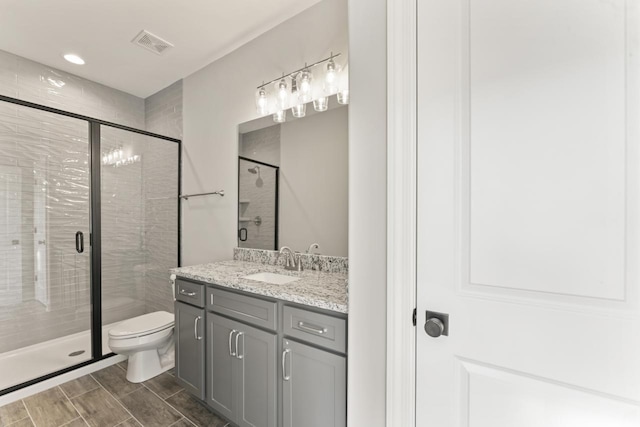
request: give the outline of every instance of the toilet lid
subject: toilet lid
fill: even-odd
[[[174,315],[164,311],[158,311],[126,320],[118,324],[109,330],[109,336],[115,338],[124,338],[147,335],[172,327],[174,324]]]

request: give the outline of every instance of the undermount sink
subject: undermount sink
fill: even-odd
[[[299,280],[299,278],[287,275],[283,275],[275,273],[263,272],[244,276],[241,278],[248,279],[263,282],[271,284],[275,284],[280,285],[290,283]]]

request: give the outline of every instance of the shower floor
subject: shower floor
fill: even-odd
[[[55,372],[91,359],[91,339],[90,330],[74,334],[0,354],[0,390]],[[102,341],[103,355],[112,352],[108,346],[108,330],[119,322],[102,327]]]

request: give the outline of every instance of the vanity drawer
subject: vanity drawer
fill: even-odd
[[[277,330],[277,303],[261,299],[209,287],[207,290],[207,309],[239,320],[243,322],[272,330]]]
[[[175,288],[176,300],[180,301],[199,307],[204,307],[205,302],[204,285],[186,281],[180,279],[176,279],[175,284]]]
[[[346,353],[346,320],[341,318],[334,317],[289,306],[285,306],[283,311],[284,317],[283,327],[285,335],[305,341],[333,350],[343,353]]]

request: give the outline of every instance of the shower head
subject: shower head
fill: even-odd
[[[260,167],[258,166],[254,166],[253,168],[249,168],[248,171],[253,174],[257,174],[259,171]]]

